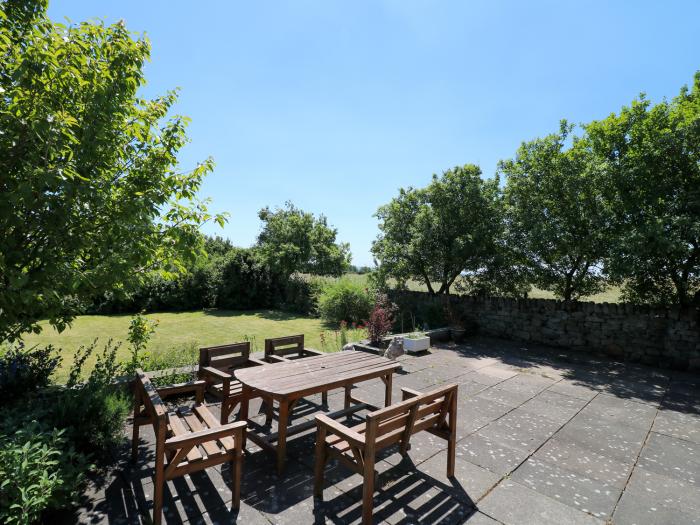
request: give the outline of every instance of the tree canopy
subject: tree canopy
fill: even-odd
[[[351,258],[349,244],[337,242],[337,229],[330,227],[324,214],[317,217],[294,206],[291,202],[286,202],[285,207],[272,210],[268,207],[260,210],[259,217],[263,223],[262,230],[258,237],[257,246],[264,260],[273,268],[286,275],[298,272],[322,275],[340,275],[349,269]]]
[[[152,101],[138,97],[138,89],[144,84],[143,67],[151,52],[148,40],[130,35],[123,24],[82,23],[68,26],[50,21],[46,14],[46,2],[5,0],[0,6],[0,230],[0,339],[18,337],[24,330],[38,329],[37,320],[45,317],[60,330],[75,316],[83,299],[127,285],[154,268],[175,271],[200,248],[198,226],[209,219],[224,220],[222,216],[212,217],[196,196],[204,176],[214,167],[210,158],[188,171],[178,168],[177,153],[185,143],[187,118],[168,115],[177,98],[174,91]]]
[[[506,176],[505,199],[505,211],[508,234],[512,245],[521,255],[529,269],[533,283],[567,301],[603,291],[605,283],[601,269],[610,243],[608,217],[601,191],[602,173],[600,167],[581,139],[575,138],[572,145],[566,144],[573,127],[563,121],[558,133],[523,143],[518,150],[515,159],[500,162],[499,171]]]
[[[623,298],[633,302],[688,305],[700,289],[700,72],[696,72],[692,89],[684,87],[676,98],[653,105],[642,96],[627,107],[603,120],[591,123],[585,127],[591,150],[605,167],[607,177],[604,189],[613,215],[615,231],[607,270],[614,279],[623,284]]]
[[[380,265],[379,271],[402,282],[412,278],[425,284],[431,294],[449,294],[452,286],[463,272],[476,272],[488,264],[496,250],[496,244],[500,227],[498,179],[485,180],[481,178],[481,169],[475,165],[466,165],[446,171],[440,176],[434,175],[431,183],[423,189],[408,188],[399,190],[399,195],[377,210],[380,234],[371,249]]]

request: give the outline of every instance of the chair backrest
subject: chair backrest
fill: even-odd
[[[411,436],[424,430],[439,431],[447,424],[450,412],[456,410],[458,385],[450,384],[430,391],[368,414],[366,424],[366,437],[367,441],[373,441],[377,450],[400,442],[403,449],[407,447]]]
[[[265,358],[266,358],[272,355],[283,357],[294,354],[300,356],[303,354],[304,344],[304,337],[303,333],[298,335],[275,338],[270,338],[265,340]]]
[[[199,349],[199,366],[203,367],[207,366],[224,371],[244,365],[249,360],[250,354],[250,342],[240,342],[231,344],[207,347],[203,347]]]
[[[155,425],[160,420],[164,420],[166,416],[167,410],[162,400],[155,387],[146,373],[140,369],[136,369],[136,379],[133,386],[136,390],[137,398],[145,408],[145,414]]]

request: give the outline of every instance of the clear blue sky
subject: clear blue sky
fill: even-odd
[[[178,86],[182,90],[177,112],[192,117],[191,143],[180,155],[185,168],[210,155],[218,165],[201,192],[213,198],[213,210],[232,214],[224,230],[212,225],[204,231],[219,234],[244,247],[253,243],[260,229],[257,211],[265,205],[276,206],[290,200],[305,210],[325,214],[352,248],[354,264],[371,264],[369,248],[377,233],[376,208],[396,194],[398,187],[426,185],[432,174],[463,163],[479,163],[486,177],[494,174],[498,160],[512,156],[521,141],[556,131],[561,117],[579,123],[607,116],[644,90],[652,100],[674,97],[700,67],[700,1],[480,1],[411,1],[405,0],[194,2],[156,0],[54,1],[50,5],[51,18],[125,20],[130,31],[145,32],[152,42],[152,62],[146,67],[148,97]]]

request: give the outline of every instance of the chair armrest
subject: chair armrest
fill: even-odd
[[[324,426],[328,431],[341,437],[353,446],[364,447],[365,443],[364,436],[334,420],[323,414],[320,414],[315,416],[317,427]]]
[[[199,371],[200,371],[200,376],[207,376],[214,379],[222,381],[230,380],[232,375],[212,367],[201,367]]]
[[[410,398],[415,397],[422,395],[422,393],[414,389],[406,387],[402,387],[404,388],[401,388],[402,394],[402,400],[406,400]]]
[[[304,354],[308,354],[316,356],[323,356],[324,354],[323,352],[315,349],[308,348],[304,348],[303,351]]]
[[[202,390],[201,391],[202,396],[206,383],[203,379],[190,382],[164,386],[156,388],[156,390],[161,398],[162,399],[166,397],[192,391]]]
[[[268,364],[270,364],[260,359],[254,358],[249,358],[247,363],[253,366],[263,366]]]
[[[219,427],[199,431],[179,436],[173,437],[165,441],[165,449],[178,449],[187,446],[191,446],[225,437],[233,436],[240,432],[242,437],[245,432],[247,422],[242,421],[227,424]]]
[[[288,362],[289,360],[283,357],[274,355],[270,355],[266,357],[268,363],[277,363]]]

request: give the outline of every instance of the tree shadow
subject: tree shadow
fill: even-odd
[[[577,386],[584,387],[596,392],[685,412],[700,413],[700,375],[696,375],[655,368],[640,364],[613,360],[607,356],[539,345],[502,340],[483,336],[476,336],[461,345],[435,345],[440,349],[453,351],[458,356],[478,359],[493,358],[522,372],[544,375],[553,374]]]

